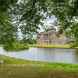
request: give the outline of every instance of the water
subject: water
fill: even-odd
[[[31,48],[28,50],[26,50],[18,52],[7,52],[0,47],[0,55],[4,55],[12,57],[24,59],[28,60],[39,61],[51,62],[62,63],[75,63],[73,64],[78,63],[78,52],[75,51],[75,49],[58,49],[44,48]]]

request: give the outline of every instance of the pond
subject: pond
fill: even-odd
[[[78,63],[78,52],[75,51],[75,49],[63,49],[49,48],[31,48],[28,50],[26,50],[18,52],[6,52],[6,51],[1,48],[3,47],[0,47],[0,55],[4,55],[12,57],[24,59],[28,60],[39,61],[49,62],[62,63],[75,63],[73,64]]]

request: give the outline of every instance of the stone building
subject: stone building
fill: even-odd
[[[40,44],[52,44],[54,45],[59,44],[63,44],[61,45],[68,43],[70,41],[69,38],[68,38],[63,34],[59,35],[58,33],[59,32],[53,29],[51,29],[45,32],[41,32],[37,34],[37,43]]]

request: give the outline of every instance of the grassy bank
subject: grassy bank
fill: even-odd
[[[17,59],[17,60],[13,58],[2,56],[1,55],[0,60],[4,60],[4,64],[0,64],[0,78],[78,78],[78,64],[67,64],[53,63],[39,62],[29,61],[21,60]]]
[[[31,45],[31,47],[44,48],[71,48],[71,45],[67,44],[63,45],[48,45],[44,44],[40,45],[34,44],[36,45]]]
[[[74,49],[78,49],[78,47],[73,47],[69,44],[61,45],[52,45],[40,44],[42,45],[34,44],[29,44],[16,42],[11,44],[13,45],[12,46],[8,45],[5,45],[4,48],[5,50],[10,51],[19,51],[31,48],[31,47],[40,48],[61,48],[59,49],[63,48],[70,49],[70,48]]]
[[[62,49],[60,48],[72,49],[78,49],[78,47],[72,47],[72,45],[70,44],[66,44],[62,45],[58,44],[60,45],[52,45],[48,44],[50,45],[44,44],[39,45],[41,44],[33,44],[35,45],[30,45],[30,47],[34,47],[41,48],[58,48]]]

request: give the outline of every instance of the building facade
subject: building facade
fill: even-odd
[[[53,30],[52,30],[45,32],[41,32],[37,34],[37,44],[41,44],[39,45],[46,44],[50,44],[54,45],[59,44],[63,44],[61,45],[68,43],[70,41],[69,38],[68,38],[63,34],[59,35],[57,31]]]

